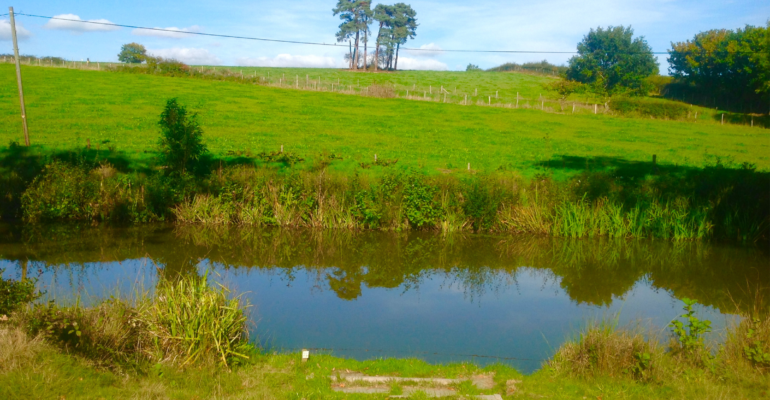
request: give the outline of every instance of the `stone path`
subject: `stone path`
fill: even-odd
[[[458,385],[464,381],[470,380],[478,389],[487,390],[494,388],[494,375],[477,375],[470,378],[462,379],[434,378],[418,378],[383,376],[370,376],[355,372],[337,373],[330,377],[332,382],[332,389],[337,392],[367,394],[386,394],[391,392],[390,385],[396,383],[402,385],[402,395],[389,396],[392,398],[406,398],[412,394],[419,391],[423,392],[430,397],[438,397],[457,396],[457,391],[450,386]],[[487,400],[502,400],[501,395],[497,394],[489,395],[474,395],[469,397],[474,399]]]

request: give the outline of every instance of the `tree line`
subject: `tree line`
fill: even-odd
[[[336,35],[338,42],[348,41],[350,45],[349,54],[345,55],[351,70],[374,68],[375,72],[380,68],[391,70],[397,69],[400,46],[416,36],[416,30],[418,26],[415,10],[409,5],[404,3],[397,3],[393,5],[387,5],[379,4],[372,9],[370,0],[338,0],[336,7],[332,10],[334,15],[339,15],[342,22]],[[376,26],[375,50],[371,59],[368,53],[368,46],[371,24]],[[361,42],[363,42],[363,58],[360,51]]]

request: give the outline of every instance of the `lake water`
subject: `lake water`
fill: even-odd
[[[79,296],[87,302],[140,288],[152,289],[159,276],[178,273],[201,274],[208,270],[216,281],[225,283],[251,301],[250,313],[258,340],[266,347],[284,351],[306,348],[359,359],[382,357],[418,357],[432,362],[471,361],[481,364],[503,362],[527,372],[536,371],[564,340],[574,335],[587,320],[618,317],[620,325],[642,324],[665,335],[665,326],[681,312],[681,298],[697,298],[699,316],[711,320],[716,330],[709,339],[715,341],[739,308],[746,310],[763,300],[756,290],[770,287],[770,255],[763,249],[706,243],[655,241],[581,240],[468,234],[444,236],[433,233],[399,233],[155,226],[118,228],[62,226],[0,226],[0,268],[5,268],[5,277],[37,276],[49,296],[65,302]]]

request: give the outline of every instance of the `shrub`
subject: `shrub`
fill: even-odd
[[[191,71],[189,66],[175,59],[165,59],[161,57],[153,57],[147,56],[145,58],[147,65],[147,72],[149,73],[162,75],[176,77],[190,75]]]
[[[657,101],[638,98],[618,97],[612,99],[609,103],[610,110],[626,115],[635,115],[666,119],[678,119],[686,117],[689,108],[683,104],[672,102]]]
[[[36,290],[37,279],[35,278],[18,281],[11,279],[4,279],[2,276],[5,270],[0,268],[0,317],[9,315],[25,305],[38,299],[42,294]]]
[[[466,68],[466,72],[477,71],[481,71],[482,69],[477,65],[475,65],[471,63],[470,62]]]
[[[43,220],[69,220],[87,219],[91,214],[93,207],[92,200],[97,196],[99,189],[98,183],[90,179],[85,169],[66,163],[58,161],[54,161],[47,165],[41,174],[36,177],[21,197],[25,220],[33,222]]]
[[[586,90],[586,85],[576,81],[564,79],[560,79],[543,85],[546,89],[558,92],[562,99],[567,97],[573,93],[584,93]]]
[[[176,97],[168,100],[160,118],[159,125],[161,129],[162,136],[160,141],[162,161],[171,171],[185,173],[189,169],[194,168],[196,164],[207,151],[207,147],[202,140],[203,131],[197,120],[197,114],[188,115],[186,108],[178,103]]]
[[[434,227],[441,215],[441,208],[435,198],[437,191],[437,187],[428,184],[416,176],[410,176],[407,181],[407,184],[404,190],[404,209],[406,217],[411,226],[418,228],[427,228]]]

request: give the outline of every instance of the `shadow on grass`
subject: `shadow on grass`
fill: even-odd
[[[718,113],[713,115],[713,120],[721,123],[724,114],[724,123],[735,125],[742,125],[751,126],[759,128],[770,128],[770,115],[755,115],[731,113]]]
[[[620,202],[628,208],[653,201],[669,202],[686,200],[692,208],[706,210],[715,226],[716,236],[743,241],[754,241],[770,238],[770,172],[756,170],[755,166],[749,163],[737,164],[714,157],[711,164],[703,167],[684,166],[627,160],[615,157],[590,157],[563,156],[539,163],[539,167],[577,172],[571,179],[569,187],[577,196],[592,200],[603,198]]]

